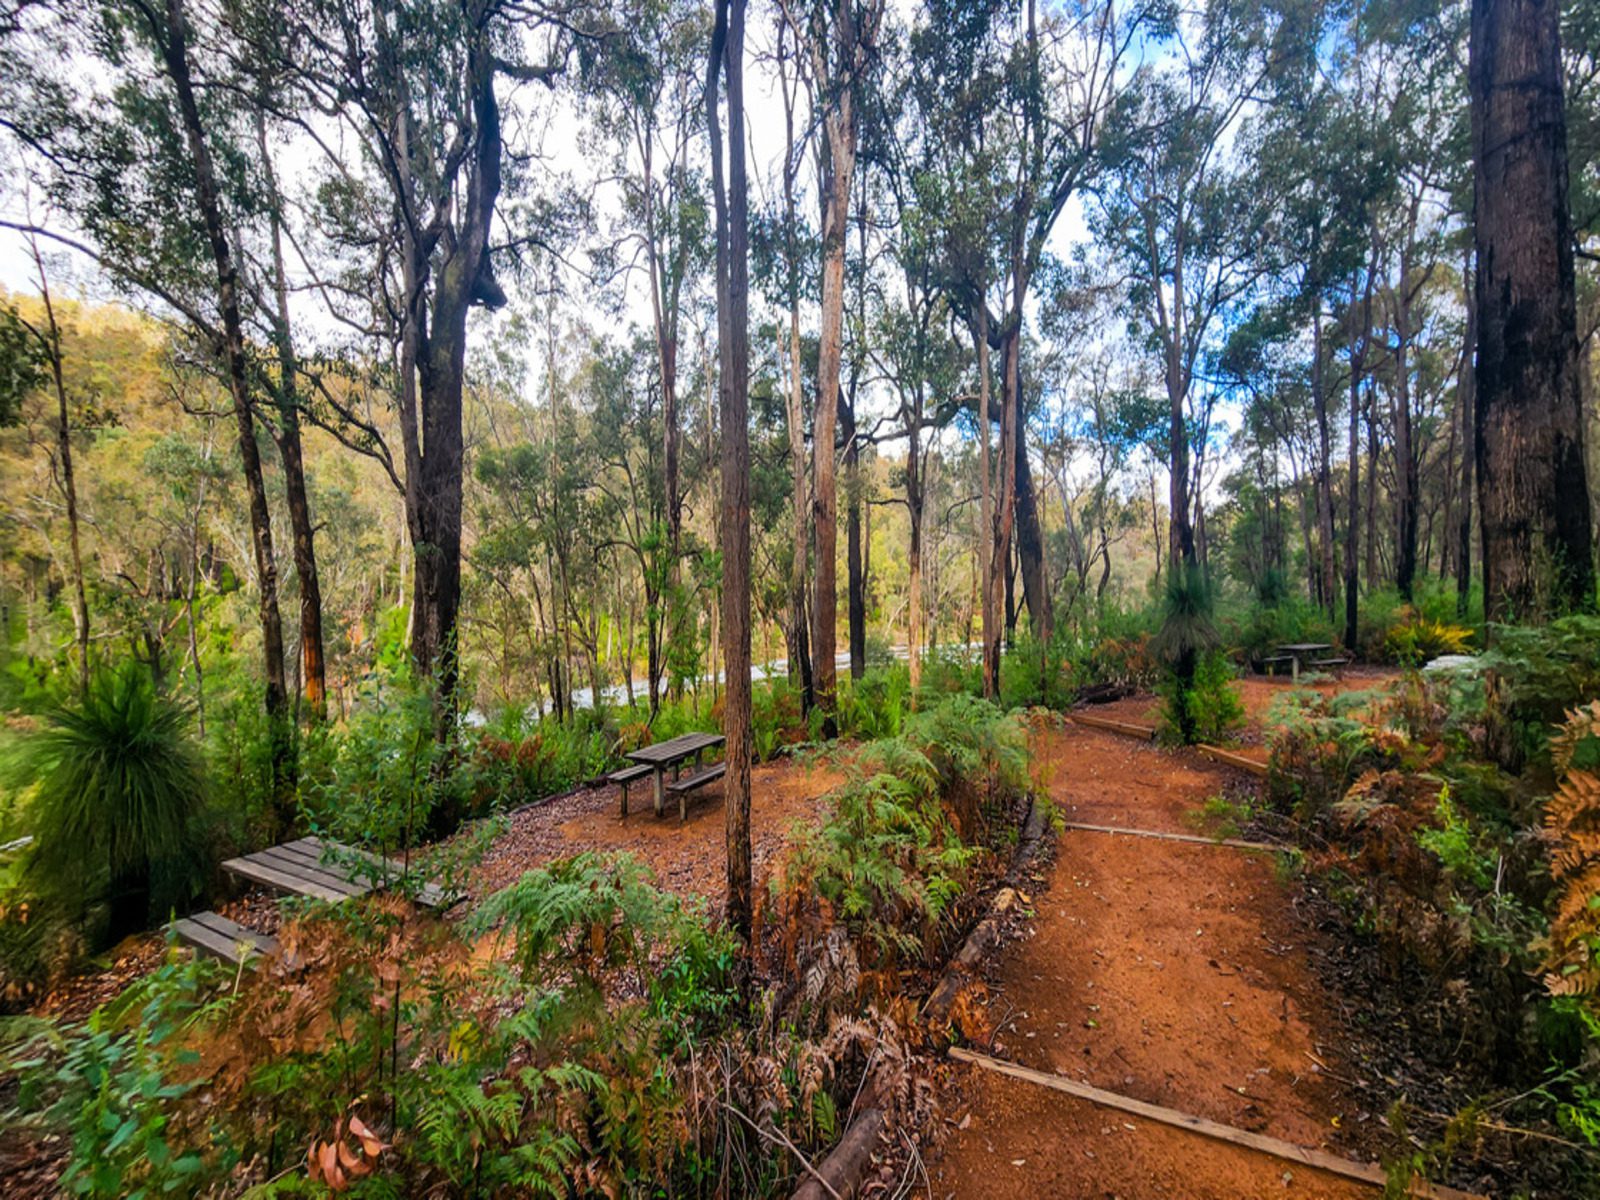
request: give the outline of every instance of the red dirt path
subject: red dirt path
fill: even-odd
[[[1068,830],[1059,836],[1057,862],[1034,902],[1036,917],[993,966],[991,1013],[999,1027],[992,1053],[1023,1065],[1308,1146],[1322,1146],[1355,1111],[1316,1067],[1319,993],[1288,888],[1278,881],[1271,856],[1218,847]],[[957,1066],[944,1091],[945,1112],[959,1126],[929,1168],[934,1197],[1123,1197],[1371,1197],[1372,1190],[1303,1167],[1173,1129],[974,1067]],[[1185,815],[1241,776],[1186,751],[1173,751],[1083,726],[1042,734],[1035,747],[1050,767],[1051,792],[1067,821],[1192,833]],[[1147,719],[1148,700],[1094,709],[1129,720]],[[1268,684],[1245,693],[1255,714],[1271,696]]]

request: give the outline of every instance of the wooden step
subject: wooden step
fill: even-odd
[[[260,955],[274,953],[277,948],[276,939],[243,926],[214,912],[205,911],[174,921],[170,927],[179,940],[201,952],[234,964],[248,961]]]

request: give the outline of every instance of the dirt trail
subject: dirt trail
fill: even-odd
[[[998,1027],[992,1054],[1029,1067],[1307,1146],[1324,1146],[1346,1112],[1336,1087],[1315,1070],[1318,991],[1287,887],[1278,880],[1272,855],[1225,848],[1068,830],[1059,836],[1056,864],[1037,896],[1025,939],[1006,948],[992,972],[991,1016]],[[1039,1087],[965,1066],[954,1069],[943,1103],[958,1127],[929,1169],[935,1197],[1051,1196],[1058,1197],[1373,1197],[1372,1190],[1316,1171],[1159,1125]],[[1193,833],[1185,815],[1242,777],[1191,755],[1079,726],[1043,735],[1035,749],[1050,771],[1051,793],[1068,821]]]

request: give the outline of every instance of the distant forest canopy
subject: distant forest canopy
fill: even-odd
[[[720,669],[723,492],[714,163],[708,131],[707,48],[727,32],[708,3],[230,3],[14,4],[0,11],[5,258],[0,543],[9,700],[23,704],[59,670],[133,655],[205,708],[209,689],[265,695],[268,711],[344,714],[375,664],[404,660],[462,692],[451,711],[533,705],[563,715],[580,692],[657,706]],[[740,6],[748,167],[750,589],[755,660],[786,659],[810,701],[831,704],[836,649],[859,675],[870,655],[937,645],[983,643],[994,675],[1002,641],[1095,633],[1108,612],[1149,609],[1193,563],[1227,605],[1277,608],[1360,651],[1369,603],[1387,610],[1427,595],[1465,619],[1535,617],[1592,594],[1598,489],[1563,496],[1537,553],[1588,538],[1556,584],[1511,581],[1482,594],[1486,540],[1476,463],[1495,460],[1474,401],[1474,160],[1467,3],[1072,3]],[[1600,11],[1569,3],[1550,86],[1564,124],[1577,404],[1566,446],[1600,454],[1593,333],[1600,327]]]

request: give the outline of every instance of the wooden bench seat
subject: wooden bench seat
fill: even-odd
[[[1321,659],[1313,660],[1308,664],[1314,668],[1338,669],[1350,664],[1352,658],[1335,656]]]
[[[277,947],[276,939],[243,926],[214,912],[205,911],[174,921],[170,927],[179,940],[201,952],[234,964],[248,961],[259,955],[274,953]]]
[[[679,796],[680,822],[686,821],[687,799],[688,793],[700,787],[722,778],[726,771],[726,762],[720,762],[711,765],[690,775],[678,779],[667,785],[667,790]]]
[[[619,785],[621,797],[621,817],[625,818],[628,814],[628,792],[629,784],[639,779],[650,776],[652,769],[648,764],[639,764],[612,772],[604,777],[608,782]]]
[[[1293,664],[1293,655],[1275,655],[1262,658],[1256,661],[1258,672],[1276,676],[1276,667],[1285,664]]]

